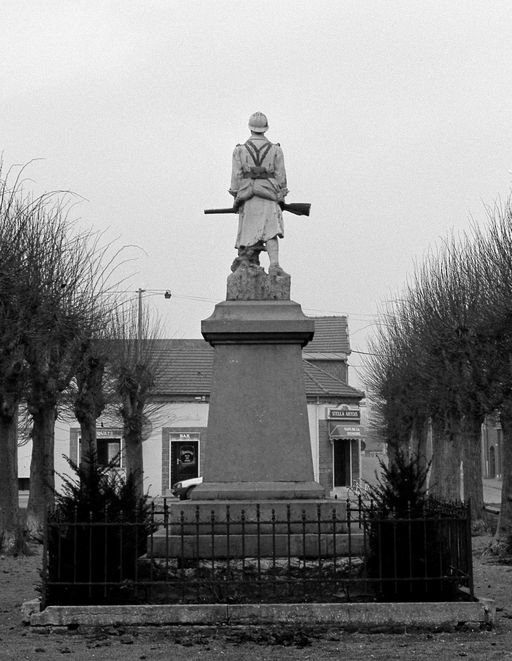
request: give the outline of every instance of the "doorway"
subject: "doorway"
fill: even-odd
[[[491,445],[489,452],[489,478],[495,478],[496,476],[496,456],[495,447]]]
[[[340,439],[333,440],[333,487],[345,487],[351,485],[351,455],[350,440]]]
[[[199,444],[198,440],[173,440],[171,437],[170,468],[170,486],[178,482],[199,476],[199,457],[198,452],[199,448]]]

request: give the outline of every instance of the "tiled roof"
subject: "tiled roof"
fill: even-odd
[[[364,393],[354,388],[308,361],[303,359],[305,383],[305,387],[307,396],[323,396],[348,397],[360,399],[364,396]]]
[[[155,340],[155,352],[159,354],[159,366],[157,382],[157,390],[159,394],[178,395],[195,395],[199,396],[209,394],[212,374],[213,349],[204,339],[169,339],[169,340]]]
[[[211,385],[213,354],[213,348],[203,339],[168,339],[166,340],[154,340],[154,350],[158,354],[159,372],[157,383],[157,394],[162,395],[187,396],[200,396],[209,394]],[[363,394],[309,361],[315,357],[314,347],[315,339],[306,348],[304,355],[304,373],[306,393],[309,396],[335,396],[361,398]],[[327,317],[315,318],[315,334],[320,331],[317,346],[324,347],[319,352],[325,351],[332,360],[335,353],[340,360],[339,353],[347,353],[348,341],[346,333],[346,319],[342,318],[343,324],[332,322],[339,318]],[[341,342],[333,341],[335,349],[327,343],[327,339],[334,334],[334,329],[345,329]]]
[[[320,316],[318,317],[313,317],[315,324],[315,333],[312,341],[306,347],[306,353],[339,353],[350,354],[350,346],[349,342],[347,318],[344,316]]]

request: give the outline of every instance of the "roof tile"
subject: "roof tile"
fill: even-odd
[[[159,374],[157,380],[157,391],[159,395],[190,396],[209,395],[211,384],[213,356],[214,349],[202,339],[163,339],[154,341],[155,351],[159,356]],[[303,356],[310,360],[315,358],[314,354],[328,353],[334,359],[333,354],[346,354],[350,352],[348,338],[346,317],[314,317],[315,325],[315,337],[307,346]],[[304,359],[304,377],[307,396],[336,396],[360,398],[364,394],[305,359]]]
[[[313,339],[307,346],[307,353],[341,353],[350,354],[350,346],[349,342],[347,316],[320,316],[318,317],[313,317],[315,324],[315,333]]]

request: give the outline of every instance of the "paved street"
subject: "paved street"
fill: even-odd
[[[484,500],[485,504],[495,504],[499,505],[501,501],[501,496],[502,480],[495,478],[491,479],[484,479]]]

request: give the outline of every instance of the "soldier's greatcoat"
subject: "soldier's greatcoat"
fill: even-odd
[[[235,247],[240,248],[254,245],[261,241],[265,242],[277,236],[282,238],[284,234],[282,211],[279,205],[288,193],[283,153],[280,145],[271,143],[264,135],[251,137],[245,144],[236,146],[233,154],[231,187],[229,192],[235,197],[235,203],[240,203],[239,212],[239,224]]]

